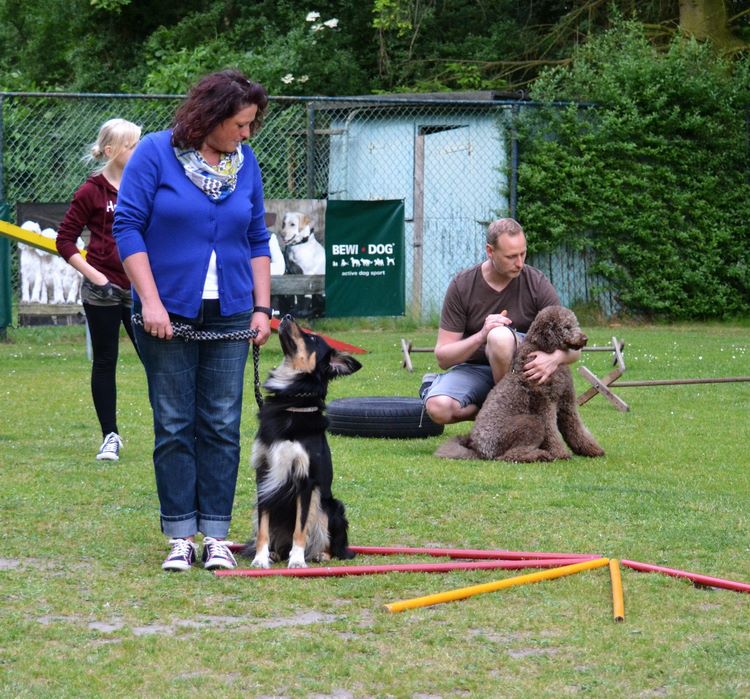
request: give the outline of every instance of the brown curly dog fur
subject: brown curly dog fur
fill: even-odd
[[[439,447],[434,455],[446,458],[500,460],[512,462],[550,461],[571,458],[566,443],[575,454],[590,457],[604,456],[604,452],[579,418],[571,372],[567,365],[560,365],[551,377],[542,384],[524,378],[523,368],[535,351],[550,353],[555,350],[581,349],[587,341],[573,312],[561,306],[551,306],[540,311],[531,326],[514,359],[512,370],[492,388],[478,414],[471,434],[450,440]]]

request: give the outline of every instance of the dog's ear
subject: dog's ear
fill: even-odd
[[[339,376],[344,376],[352,374],[362,368],[362,364],[351,355],[334,350],[331,355],[330,360],[330,367],[329,372],[332,378]]]

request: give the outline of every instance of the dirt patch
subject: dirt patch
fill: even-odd
[[[266,620],[258,624],[265,628],[274,628],[291,626],[308,625],[323,623],[332,623],[337,620],[336,616],[329,614],[324,614],[313,611],[301,613],[291,617]]]
[[[255,619],[251,617],[235,616],[199,615],[191,619],[178,619],[171,622],[129,627],[122,619],[118,618],[90,622],[74,616],[46,615],[37,618],[37,622],[44,625],[62,624],[85,625],[92,630],[104,634],[112,634],[129,629],[135,636],[162,635],[174,635],[183,629],[194,630],[209,629],[242,628],[246,629],[291,627],[333,623],[339,618],[335,615],[325,614],[315,611],[304,611],[288,617],[268,619]]]
[[[509,656],[515,659],[522,659],[531,657],[548,656],[555,655],[559,652],[558,649],[552,648],[534,648],[526,647],[528,648],[508,649],[507,652]]]
[[[121,630],[125,626],[124,622],[117,620],[113,620],[108,622],[92,622],[88,624],[88,628],[103,633],[112,633]]]
[[[515,643],[526,640],[532,637],[531,632],[520,632],[500,633],[494,630],[482,629],[470,629],[469,635],[476,638],[477,637],[494,643],[507,644]]]

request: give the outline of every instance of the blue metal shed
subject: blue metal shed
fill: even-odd
[[[446,103],[415,104],[413,99],[389,99],[376,103],[371,102],[351,108],[346,117],[333,119],[330,130],[329,199],[403,199],[405,203],[406,273],[407,304],[415,314],[425,319],[439,312],[446,286],[456,272],[483,259],[486,224],[508,211],[508,170],[505,125],[506,109],[489,109],[485,101],[478,110],[475,102],[456,100]]]

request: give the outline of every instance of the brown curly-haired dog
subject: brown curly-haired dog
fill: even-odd
[[[523,368],[533,353],[539,351],[550,353],[556,350],[581,349],[587,341],[573,312],[561,306],[549,306],[538,313],[516,355],[511,371],[492,388],[477,416],[470,435],[455,438],[440,446],[434,455],[446,458],[500,460],[514,462],[550,461],[571,458],[566,443],[575,454],[591,457],[603,456],[604,452],[579,418],[571,372],[567,365],[560,365],[551,377],[542,384],[524,377]]]

